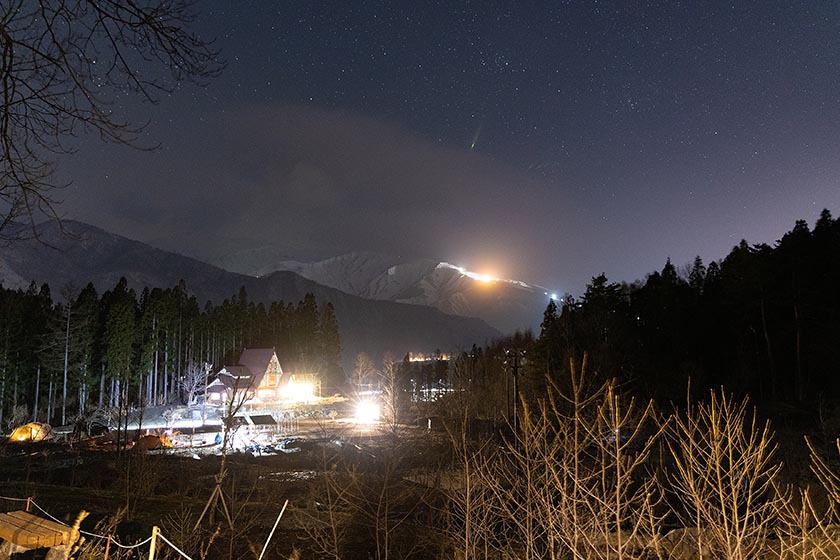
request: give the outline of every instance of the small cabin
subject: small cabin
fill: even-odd
[[[251,404],[264,404],[268,405],[284,402],[308,402],[320,393],[320,382],[315,374],[288,374],[284,372],[274,349],[247,349],[242,352],[237,365],[223,367],[217,372],[215,380],[207,386],[207,398],[210,403],[222,404],[234,398],[238,400],[243,398]]]

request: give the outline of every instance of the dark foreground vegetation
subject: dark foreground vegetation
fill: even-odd
[[[293,454],[193,458],[190,454],[99,451],[57,444],[4,445],[0,466],[0,495],[19,498],[33,497],[37,504],[70,523],[81,508],[92,512],[82,529],[130,543],[149,537],[153,524],[192,558],[258,558],[283,503],[290,502],[263,558],[570,559],[626,560],[751,559],[829,560],[840,557],[840,424],[837,413],[840,318],[840,224],[825,210],[812,231],[801,221],[774,246],[739,244],[723,261],[704,267],[699,259],[682,274],[670,263],[641,283],[618,285],[597,276],[579,302],[566,297],[561,307],[549,305],[539,337],[524,333],[453,357],[422,362],[386,360],[381,372],[363,355],[347,386],[377,386],[384,418],[372,429],[336,422],[326,412],[308,420],[316,426]],[[108,325],[117,317],[114,295],[103,295],[97,315],[106,342],[95,355],[98,379],[129,381],[125,397],[132,403],[153,378],[167,379],[170,403],[177,399],[189,348],[235,348],[261,333],[277,333],[263,319],[274,315],[248,305],[244,296],[221,307],[258,321],[215,321],[225,331],[201,330],[203,316],[151,313],[154,291],[125,305],[137,329],[125,369],[112,368]],[[14,354],[17,329],[7,329],[5,405],[38,393],[38,365],[57,383],[62,369],[38,361],[46,349]],[[89,537],[76,556],[101,559],[106,541]],[[5,294],[6,301],[39,301],[45,289]],[[110,549],[111,558],[143,557],[147,550]],[[218,499],[202,517],[220,473],[224,506]],[[305,303],[283,307],[291,325],[304,311]],[[132,364],[143,364],[138,377],[108,377],[113,372],[134,371]],[[177,558],[173,548],[162,546],[158,558]],[[92,394],[112,395],[105,381]],[[52,389],[49,398],[53,416],[59,404]],[[60,319],[64,308],[46,305]]]
[[[840,304],[840,222],[823,209],[812,231],[803,219],[773,245],[740,243],[722,260],[705,266],[699,257],[686,270],[678,270],[669,260],[662,270],[632,284],[611,283],[604,275],[595,277],[580,300],[566,296],[560,308],[552,303],[546,311],[540,338],[533,355],[538,372],[558,372],[569,358],[588,350],[598,372],[632,383],[635,391],[663,399],[682,398],[689,377],[695,389],[723,386],[758,399],[800,403],[840,397]]]
[[[838,450],[830,439],[816,435],[779,447],[770,422],[761,420],[750,404],[722,392],[710,392],[705,399],[668,411],[626,395],[612,382],[594,384],[585,362],[567,367],[563,387],[548,380],[544,399],[534,406],[521,402],[518,430],[474,422],[470,403],[451,393],[437,400],[433,427],[402,424],[395,415],[418,413],[411,405],[401,411],[385,407],[383,421],[374,428],[361,428],[324,418],[309,420],[316,428],[310,437],[297,443],[301,452],[271,456],[228,455],[222,496],[203,517],[223,460],[213,455],[101,451],[55,443],[5,444],[0,462],[0,496],[34,498],[36,504],[69,523],[81,509],[92,512],[81,528],[97,535],[111,535],[125,546],[150,536],[152,525],[192,558],[258,558],[284,501],[290,502],[263,558],[386,558],[663,559],[830,559],[840,557],[840,470]],[[88,535],[76,558],[102,558],[107,541]],[[127,550],[112,545],[109,558],[147,557],[147,548]],[[173,548],[160,545],[157,558],[179,558]],[[6,509],[20,509],[20,503],[2,501]]]

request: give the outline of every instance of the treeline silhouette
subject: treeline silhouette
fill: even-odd
[[[324,387],[329,389],[344,381],[340,363],[340,342],[337,319],[330,302],[320,307],[311,293],[295,304],[278,301],[266,306],[250,301],[244,288],[216,306],[208,302],[202,310],[183,282],[171,289],[145,288],[138,296],[122,277],[114,288],[99,295],[91,283],[79,291],[71,286],[62,287],[60,301],[54,301],[47,283],[38,288],[33,282],[27,290],[0,289],[0,426],[34,419],[63,424],[93,408],[184,404],[185,394],[197,394],[198,384],[203,391],[205,369],[236,364],[243,348],[274,347],[286,370],[320,373]]]
[[[840,236],[840,220],[833,219],[829,210],[823,210],[812,230],[803,219],[772,245],[741,242],[723,259],[705,265],[699,256],[682,272],[668,260],[661,271],[650,273],[645,280],[630,284],[611,282],[602,274],[593,278],[580,300],[566,296],[559,305],[552,301],[548,306],[531,358],[532,390],[539,391],[540,373],[554,375],[586,350],[599,374],[630,383],[639,393],[665,400],[684,397],[688,381],[699,391],[721,386],[764,400],[807,402],[815,399],[840,397]]]

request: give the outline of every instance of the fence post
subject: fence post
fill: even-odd
[[[104,555],[104,560],[108,560],[111,541],[111,535],[108,535],[108,537],[106,543],[106,547]]]
[[[25,509],[26,512],[30,512],[31,506],[31,497],[27,497]]]
[[[153,526],[152,531],[149,554],[149,560],[154,560],[155,556],[156,546],[156,541],[159,530],[158,526]]]

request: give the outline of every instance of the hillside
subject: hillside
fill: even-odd
[[[71,283],[80,288],[91,281],[99,292],[112,288],[124,276],[130,287],[140,290],[144,287],[171,287],[183,279],[189,292],[202,305],[207,301],[219,302],[234,295],[243,285],[252,301],[267,303],[274,301],[298,302],[308,292],[312,292],[320,303],[333,302],[338,317],[343,347],[342,357],[345,367],[351,365],[356,354],[363,351],[378,357],[387,351],[399,356],[407,352],[465,348],[499,336],[500,332],[478,319],[448,315],[430,307],[385,301],[370,300],[319,284],[290,271],[281,271],[259,277],[233,273],[188,257],[154,248],[83,223],[69,221],[64,224],[73,236],[63,236],[52,223],[41,226],[41,242],[31,241],[16,242],[0,249],[0,281],[4,286],[25,288],[31,281],[49,284],[54,297],[59,297],[62,287]]]
[[[537,330],[550,295],[547,288],[515,280],[499,278],[486,278],[448,263],[429,259],[402,261],[397,258],[366,252],[355,252],[315,262],[247,258],[244,254],[237,262],[237,270],[243,273],[258,276],[277,270],[291,271],[323,285],[365,298],[429,306],[448,314],[480,318],[505,333],[528,329]]]

